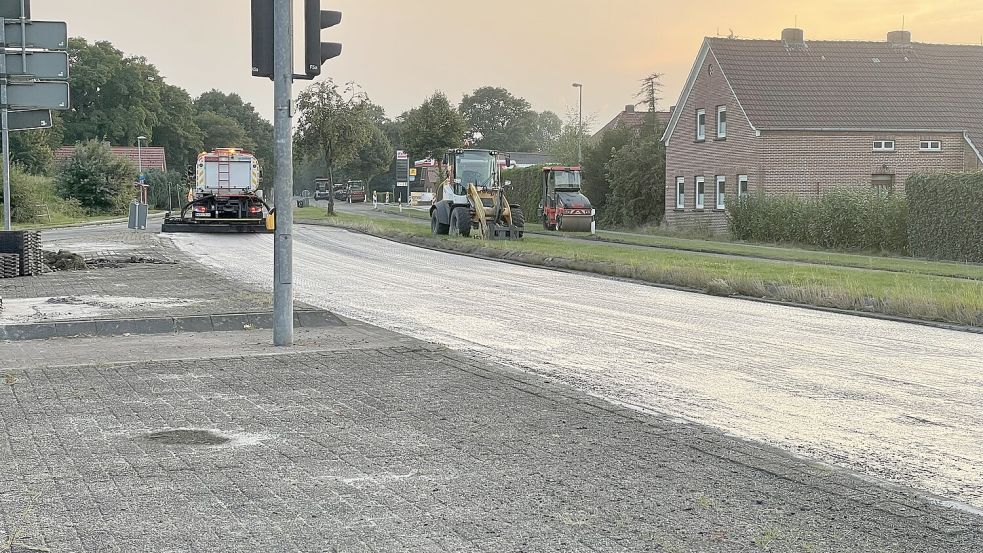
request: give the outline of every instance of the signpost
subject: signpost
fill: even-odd
[[[410,170],[409,165],[409,156],[407,152],[400,150],[396,152],[396,186],[395,193],[397,203],[409,203],[409,174]]]
[[[5,231],[11,229],[9,133],[13,131],[51,128],[51,110],[66,110],[70,108],[69,63],[67,52],[67,25],[63,22],[31,21],[30,0],[0,0],[0,64],[0,123],[2,127],[3,167],[3,222]]]

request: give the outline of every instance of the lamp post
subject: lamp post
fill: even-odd
[[[579,104],[578,117],[579,121],[578,126],[578,163],[582,165],[583,159],[583,152],[582,148],[583,138],[583,83],[573,83],[572,86],[579,89]]]

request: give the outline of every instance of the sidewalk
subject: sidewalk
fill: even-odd
[[[983,551],[983,518],[904,491],[888,488],[699,426],[622,408],[539,376],[508,369],[350,320],[347,326],[303,331],[293,349],[272,349],[267,331],[51,340],[0,344],[0,467],[0,551],[455,551],[956,552]],[[184,282],[191,295],[227,285],[203,268],[186,267],[197,276]],[[43,283],[46,293],[59,291],[53,281]]]

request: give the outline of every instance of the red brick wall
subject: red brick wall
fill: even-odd
[[[762,131],[760,142],[761,183],[764,191],[770,194],[793,194],[812,196],[829,188],[842,187],[870,187],[873,174],[894,174],[895,191],[903,192],[905,180],[915,171],[961,171],[966,165],[968,148],[962,133],[858,133],[775,131]],[[873,140],[895,140],[895,152],[873,152]],[[943,149],[938,152],[920,151],[920,141],[924,139],[939,140]]]
[[[692,91],[683,106],[676,106],[681,115],[667,146],[666,201],[666,224],[677,229],[707,228],[712,232],[726,232],[726,212],[715,210],[715,188],[717,175],[725,175],[728,202],[736,198],[737,175],[748,175],[750,190],[755,190],[758,172],[757,156],[758,140],[711,53],[704,62]],[[727,135],[725,139],[716,139],[716,110],[719,105],[727,105]],[[706,197],[703,211],[695,208],[695,176],[704,176]],[[701,108],[706,110],[706,139],[702,142],[696,142],[696,111]],[[676,179],[679,175],[685,178],[686,205],[681,211],[676,208]]]

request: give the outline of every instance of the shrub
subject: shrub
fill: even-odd
[[[506,191],[509,202],[521,205],[527,224],[539,221],[539,215],[538,211],[541,199],[542,189],[542,166],[533,166],[533,167],[510,169],[503,172],[503,180],[510,180],[512,184],[511,192]]]
[[[833,249],[877,250],[898,253],[908,253],[907,222],[907,199],[901,196],[878,196],[875,191],[850,188],[831,189],[816,198],[803,198],[787,195],[752,195],[728,204],[729,227],[733,238],[750,241],[804,244]]]
[[[132,198],[136,196],[133,185],[137,174],[137,169],[132,162],[120,156],[114,155],[107,146],[97,140],[77,144],[74,154],[59,168],[56,178],[57,192],[66,199],[76,198],[87,211],[98,213],[121,213]]]
[[[16,223],[29,223],[42,222],[43,207],[47,208],[49,215],[54,216],[59,213],[72,218],[82,215],[77,202],[63,200],[56,193],[53,178],[30,174],[18,165],[13,165],[11,169],[11,187],[12,221]],[[0,205],[3,200],[3,192],[0,186]]]
[[[168,196],[170,195],[170,207],[175,211],[180,211],[186,202],[188,189],[187,178],[179,172],[173,171],[162,172],[156,169],[146,170],[146,182],[149,186],[149,204],[152,209],[165,209],[169,208]]]
[[[958,261],[983,262],[983,172],[967,173],[937,173],[915,174],[908,178],[905,186],[910,208],[908,228],[908,236],[912,254],[921,257]]]

